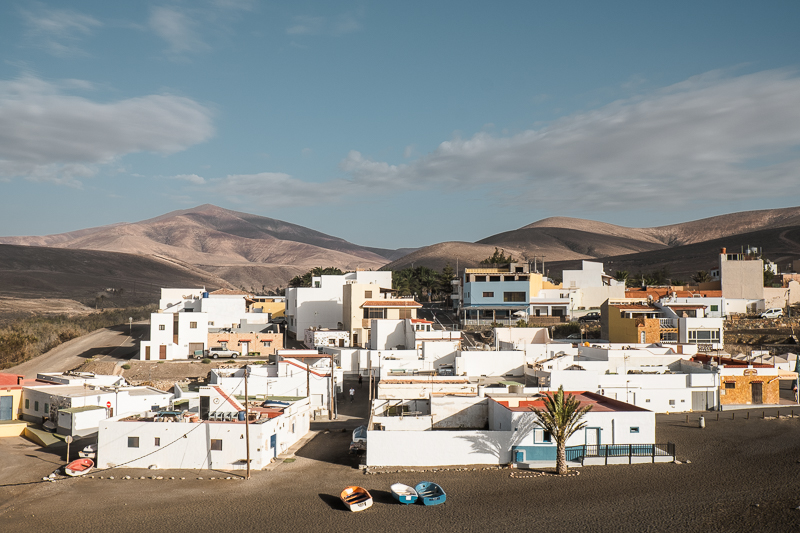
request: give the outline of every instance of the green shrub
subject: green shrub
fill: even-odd
[[[125,370],[129,370],[131,369],[131,365],[126,363],[127,364],[123,364],[122,367]]]
[[[204,364],[208,364],[211,363],[211,359],[207,358],[203,358],[201,362]]]

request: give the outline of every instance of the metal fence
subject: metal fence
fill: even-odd
[[[631,463],[633,457],[650,457],[654,463],[656,457],[670,457],[675,458],[675,444],[670,442],[663,444],[628,444],[606,445],[587,445],[566,447],[566,460],[583,463],[586,458],[604,458],[607,465],[609,457],[616,458],[627,457]]]

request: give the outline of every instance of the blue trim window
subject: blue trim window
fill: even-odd
[[[640,428],[638,427],[630,427],[630,433],[637,433],[637,435],[640,431]]]

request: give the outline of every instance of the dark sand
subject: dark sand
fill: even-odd
[[[37,483],[64,461],[51,453],[42,451],[22,439],[0,439],[0,531],[81,531],[112,532],[135,531],[345,531],[638,531],[800,531],[800,439],[800,408],[796,419],[762,420],[760,410],[747,421],[744,412],[737,412],[735,421],[730,420],[731,412],[706,414],[707,428],[698,429],[696,412],[686,425],[684,415],[658,415],[657,440],[676,442],[680,464],[658,464],[582,467],[578,476],[563,478],[548,476],[524,478],[510,477],[525,471],[496,470],[387,473],[364,475],[346,452],[349,435],[340,431],[321,433],[298,452],[296,462],[278,464],[272,471],[254,472],[252,480],[222,479],[242,472],[116,470],[96,473],[96,477]],[[412,485],[425,479],[441,484],[447,493],[447,504],[435,507],[397,505],[389,493],[391,483],[400,482]],[[339,504],[338,493],[349,484],[361,485],[371,491],[376,504],[364,512],[350,513]],[[357,426],[358,419],[335,422],[334,426]],[[124,480],[125,475],[149,478]],[[162,480],[148,479],[153,475],[164,476]]]

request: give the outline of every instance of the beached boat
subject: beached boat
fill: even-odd
[[[87,458],[94,459],[96,456],[97,448],[97,444],[88,445],[81,450],[78,455],[82,458]]]
[[[346,507],[351,511],[355,512],[364,510],[372,506],[373,500],[371,496],[367,490],[361,487],[355,486],[349,486],[342,491],[340,498]]]
[[[73,461],[68,464],[64,469],[65,474],[71,476],[80,476],[85,474],[91,470],[94,466],[94,461],[89,458],[81,458]]]
[[[416,491],[413,487],[405,485],[401,483],[396,483],[391,486],[391,492],[393,497],[401,503],[408,505],[417,501],[418,495]]]
[[[446,498],[446,495],[442,488],[437,484],[432,482],[422,482],[416,485],[415,490],[425,506],[437,505],[445,502]]]
[[[352,442],[367,442],[367,427],[362,425],[355,428],[352,434]]]

